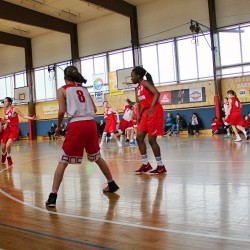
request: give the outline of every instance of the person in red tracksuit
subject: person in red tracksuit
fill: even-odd
[[[218,118],[216,117],[214,117],[211,123],[212,131],[213,134],[218,134],[219,132],[219,127],[222,126],[222,122],[218,121]]]
[[[164,132],[164,112],[161,104],[158,102],[160,94],[153,84],[153,80],[150,74],[143,68],[138,66],[133,69],[131,73],[131,78],[132,84],[138,84],[138,87],[136,89],[136,95],[137,101],[140,106],[140,112],[138,120],[137,138],[137,142],[141,156],[143,165],[139,169],[135,171],[137,175],[143,173],[156,174],[162,174],[168,172],[162,162],[161,153],[160,148],[157,142],[157,136],[163,136]],[[148,160],[146,146],[145,142],[145,138],[148,133],[148,137],[149,143],[153,151],[157,164],[157,168],[153,170]],[[145,76],[147,80],[143,80]]]
[[[34,115],[33,117],[25,115],[22,112],[12,105],[13,100],[9,97],[4,98],[4,123],[3,128],[4,128],[1,142],[2,150],[2,163],[4,164],[7,157],[8,166],[12,166],[13,164],[12,159],[10,154],[11,152],[11,147],[15,140],[18,138],[19,134],[19,126],[18,128],[19,120],[18,115],[19,115],[25,119],[35,120],[37,119]]]
[[[247,133],[245,129],[242,125],[243,125],[243,121],[241,111],[241,104],[237,97],[235,92],[233,90],[229,90],[227,93],[229,100],[229,107],[228,114],[225,119],[225,121],[231,125],[234,132],[236,136],[235,142],[239,142],[242,141],[242,140],[237,130],[240,130],[245,136],[248,141],[249,139],[249,135],[247,135]]]

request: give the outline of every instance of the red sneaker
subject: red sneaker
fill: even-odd
[[[148,165],[142,164],[142,165],[139,169],[135,171],[136,174],[140,174],[145,173],[151,170],[152,169],[152,165],[151,167],[150,163],[146,164]]]
[[[2,155],[2,160],[1,160],[3,164],[5,163],[7,155],[7,153],[3,154]]]
[[[7,156],[8,166],[12,166],[13,164],[11,156],[9,156],[8,158]]]
[[[164,165],[160,166],[156,166],[158,167],[156,169],[149,172],[149,174],[162,174],[167,172],[167,171]]]

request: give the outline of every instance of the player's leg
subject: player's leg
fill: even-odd
[[[12,166],[13,164],[13,162],[11,156],[11,146],[13,145],[14,141],[15,140],[9,139],[8,140],[6,144],[6,148],[7,156],[8,166]]]

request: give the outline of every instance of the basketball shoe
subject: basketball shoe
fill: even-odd
[[[117,191],[119,188],[115,182],[113,181],[105,184],[104,184],[102,188],[103,192],[112,192],[112,193]]]
[[[142,165],[139,169],[134,172],[137,174],[139,174],[146,173],[152,169],[152,165],[151,167],[150,163],[146,164],[147,165],[143,164]]]
[[[8,166],[12,166],[13,164],[13,162],[11,156],[10,156],[8,157],[7,158]]]
[[[167,172],[167,171],[164,165],[160,166],[156,166],[158,167],[156,169],[149,172],[149,174],[163,174]]]
[[[51,207],[55,207],[56,206],[57,194],[55,193],[50,193],[49,197],[45,204],[47,205],[45,206]]]
[[[7,153],[3,154],[2,153],[2,157],[1,162],[4,163],[5,163],[7,155]]]

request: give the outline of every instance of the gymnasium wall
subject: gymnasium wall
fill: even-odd
[[[249,10],[250,8],[250,4],[249,0],[217,0],[216,2],[215,0],[217,19],[217,26],[220,27],[228,26],[242,23],[249,22],[250,18],[250,14]]]
[[[70,36],[67,34],[56,32],[51,32],[51,33],[40,36],[32,39],[32,44],[33,64],[34,68],[35,68],[64,61],[69,60],[71,59],[71,55]]]
[[[179,0],[157,0],[159,1],[154,1],[141,5],[137,7],[138,13],[138,18],[140,44],[147,43],[167,39],[180,36],[186,35],[191,33],[189,29],[191,19],[198,21],[207,26],[209,26],[209,17],[207,0],[191,0],[187,1]],[[162,32],[168,30],[168,31],[148,38],[144,38],[144,37]],[[177,27],[186,23],[188,23],[181,27]]]
[[[82,57],[104,52],[123,48],[132,46],[131,45],[130,23],[129,18],[118,14],[112,14],[90,21],[78,25],[78,29],[79,51],[80,57]]]
[[[25,69],[25,52],[24,48],[17,47],[5,45],[1,45],[0,43],[0,53],[1,57],[0,64],[0,76],[3,75],[7,75],[15,72],[24,71]]]

